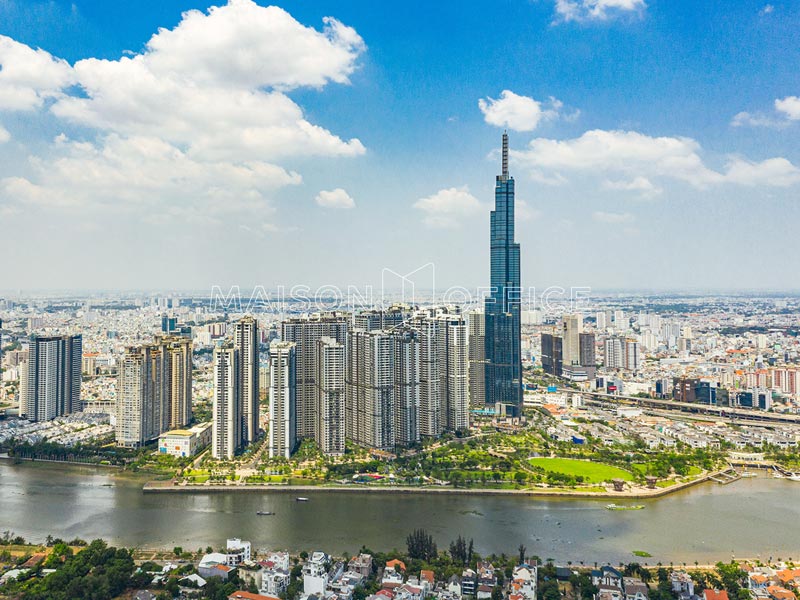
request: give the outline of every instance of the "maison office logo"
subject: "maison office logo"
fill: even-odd
[[[461,286],[449,286],[440,291],[437,287],[436,266],[432,261],[405,272],[385,266],[380,272],[380,285],[377,291],[373,284],[347,285],[324,284],[316,286],[298,284],[288,287],[283,285],[267,286],[259,285],[249,289],[234,284],[226,290],[220,285],[213,285],[209,297],[209,309],[213,312],[244,313],[268,313],[282,318],[287,315],[307,314],[334,311],[386,310],[394,306],[420,307],[429,306],[457,306],[464,312],[480,311],[489,303],[502,302],[506,306],[518,306],[521,311],[540,311],[544,317],[584,309],[591,295],[591,288],[587,286],[550,286],[540,290],[535,287],[491,286],[472,288]]]

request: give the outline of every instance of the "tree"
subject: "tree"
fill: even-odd
[[[471,557],[469,557],[466,540],[459,534],[458,538],[450,543],[449,553],[453,561],[461,564],[466,565]]]
[[[438,553],[436,544],[432,536],[423,529],[418,529],[407,536],[407,549],[409,557],[413,559],[418,559],[428,561],[435,559]]]
[[[183,552],[183,551],[182,547],[178,546],[177,546],[173,548],[173,552],[175,556],[180,556]]]
[[[518,548],[519,558],[519,563],[520,565],[525,563],[525,561],[526,547],[522,544],[520,544]]]

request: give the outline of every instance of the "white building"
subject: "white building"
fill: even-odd
[[[289,342],[276,342],[270,344],[270,383],[269,394],[270,398],[268,444],[270,458],[280,457],[289,458],[294,450],[296,445],[296,344]]]
[[[213,410],[212,456],[218,460],[231,459],[241,449],[243,436],[241,396],[239,392],[238,364],[239,358],[238,350],[231,346],[223,347],[218,346],[214,349],[213,368],[214,387]]]

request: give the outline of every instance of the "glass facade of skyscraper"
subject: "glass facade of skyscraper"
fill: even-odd
[[[515,220],[514,216],[515,202],[514,179],[508,174],[508,137],[503,133],[502,174],[496,178],[495,195],[495,209],[491,212],[490,229],[491,291],[485,302],[486,396],[486,403],[490,405],[504,404],[509,415],[517,416],[521,413],[522,401],[521,338],[520,303],[521,290],[520,275],[520,245],[514,241]]]

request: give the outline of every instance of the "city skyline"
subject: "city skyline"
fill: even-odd
[[[512,132],[511,166],[526,192],[517,200],[523,281],[540,287],[582,285],[606,289],[793,289],[778,261],[767,261],[749,240],[776,239],[786,254],[800,249],[793,233],[800,218],[793,202],[800,179],[796,132],[799,113],[794,70],[799,51],[792,39],[798,7],[775,2],[707,3],[702,8],[633,0],[599,4],[583,1],[511,3],[459,13],[443,6],[386,11],[358,3],[335,7],[287,2],[279,9],[237,0],[208,13],[208,1],[130,11],[123,26],[110,24],[117,13],[94,2],[2,3],[0,41],[0,224],[5,245],[36,248],[36,253],[12,252],[0,282],[2,289],[208,289],[213,285],[373,284],[385,266],[401,273],[433,261],[443,285],[481,286],[489,256],[481,243],[488,228],[497,136],[505,127]],[[215,29],[236,33],[217,56],[206,41]],[[447,20],[453,47],[440,44],[438,24]],[[353,260],[349,242],[358,240],[370,250]],[[282,63],[281,52],[288,47],[298,62]],[[259,255],[284,256],[291,260],[261,261]],[[157,268],[168,253],[172,269]],[[502,22],[504,36],[493,35]]]

